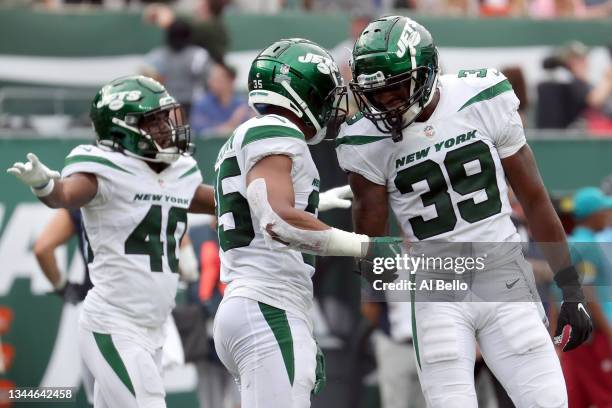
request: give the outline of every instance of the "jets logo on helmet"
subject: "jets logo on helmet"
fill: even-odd
[[[412,27],[417,23],[410,19],[406,19],[406,24],[405,22],[404,28],[397,43],[398,51],[397,49],[396,55],[401,58],[405,55],[406,52],[409,47],[414,47],[420,42],[421,38],[419,32]]]
[[[316,64],[317,69],[323,74],[328,75],[333,72],[338,74],[339,70],[335,62],[331,58],[319,55],[309,53],[305,55],[298,57],[298,61],[302,63],[309,63]],[[335,74],[333,78],[336,78]]]
[[[259,114],[266,114],[279,108],[286,110],[296,116],[315,134],[306,141],[310,144],[317,143],[326,137],[335,136],[340,125],[346,116],[347,108],[346,90],[342,83],[338,68],[330,54],[315,43],[302,39],[288,39],[275,42],[263,50],[252,63],[249,75],[249,105]]]
[[[406,17],[398,16],[389,16],[373,21],[362,31],[354,46],[351,65],[354,81],[349,84],[359,109],[365,117],[371,120],[381,132],[390,133],[394,141],[402,140],[402,130],[411,124],[431,101],[435,93],[439,73],[438,54],[430,33],[418,23]]]

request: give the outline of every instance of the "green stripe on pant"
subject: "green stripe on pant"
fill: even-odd
[[[419,369],[421,369],[421,363],[420,358],[418,337],[416,319],[416,303],[415,305],[416,290],[410,292],[411,300],[411,315],[412,329],[413,343]],[[410,280],[414,285],[416,282],[416,277],[414,273],[410,273]]]
[[[280,348],[282,356],[289,378],[290,384],[293,386],[295,369],[293,341],[289,324],[285,311],[260,302],[258,302],[261,311],[266,321],[271,329]]]
[[[124,383],[131,393],[135,396],[135,392],[130,378],[126,368],[113,342],[110,334],[103,334],[94,332],[93,334],[97,345],[102,355],[122,382]]]

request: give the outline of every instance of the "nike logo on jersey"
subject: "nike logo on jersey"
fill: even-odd
[[[517,279],[510,283],[506,282],[506,285],[507,289],[511,289],[520,279],[521,278],[517,278]]]
[[[577,307],[579,311],[582,310],[587,316],[588,317],[590,318],[590,316],[587,311],[583,304],[581,303],[579,303]]]

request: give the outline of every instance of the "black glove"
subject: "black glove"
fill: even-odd
[[[375,237],[370,239],[368,254],[363,258],[357,260],[357,272],[372,285],[376,280],[380,280],[384,283],[389,283],[393,282],[398,278],[398,274],[395,268],[388,269],[383,267],[382,273],[374,273],[374,261],[377,259],[382,260],[386,258],[391,258],[395,259],[395,255],[400,255],[402,252],[403,239],[394,237]],[[383,265],[378,265],[378,270]]]
[[[66,282],[62,289],[57,289],[53,292],[61,297],[65,302],[70,304],[75,305],[79,303],[84,300],[87,290],[84,285],[70,282]]]
[[[396,269],[384,269],[382,273],[379,274],[374,272],[374,265],[372,261],[367,259],[357,259],[357,267],[355,273],[359,274],[371,285],[373,285],[375,281],[379,280],[385,283],[390,283],[395,281],[399,276]]]
[[[593,329],[592,321],[586,307],[586,300],[580,284],[578,274],[574,266],[570,266],[562,270],[555,274],[554,279],[556,283],[562,291],[563,301],[559,314],[554,340],[554,345],[561,345],[563,352],[573,350],[588,339]],[[566,325],[570,325],[568,338],[564,339],[563,333]]]

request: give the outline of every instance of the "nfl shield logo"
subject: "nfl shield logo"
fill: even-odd
[[[283,64],[280,69],[280,73],[285,75],[290,72],[290,67],[288,65],[284,64]]]
[[[425,136],[430,138],[434,136],[435,132],[435,131],[433,127],[434,126],[429,125],[425,126],[424,131]]]

